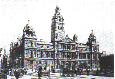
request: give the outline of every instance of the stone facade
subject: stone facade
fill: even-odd
[[[47,43],[42,40],[38,41],[34,30],[33,31],[31,24],[30,26],[29,21],[24,28],[23,31],[22,39],[21,37],[18,42],[14,43],[11,43],[10,50],[10,62],[13,63],[13,67],[21,67],[33,69],[36,69],[39,64],[41,64],[44,69],[45,67],[45,70],[50,69],[63,69],[70,72],[74,72],[73,70],[77,69],[75,68],[87,69],[85,68],[91,69],[95,69],[99,68],[99,45],[96,40],[96,36],[94,35],[93,30],[89,36],[88,41],[85,43],[78,43],[78,36],[75,34],[73,37],[73,39],[69,38],[69,36],[67,35],[65,36],[64,24],[64,20],[60,12],[60,11],[59,7],[56,7],[54,15],[52,19],[51,30],[51,43]]]

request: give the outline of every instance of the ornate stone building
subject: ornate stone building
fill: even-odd
[[[77,58],[78,62],[78,67],[81,68],[86,69],[87,68],[95,70],[97,70],[97,67],[99,70],[99,53],[100,55],[99,50],[99,45],[97,41],[96,42],[96,37],[93,32],[92,30],[92,33],[89,35],[88,42],[84,44],[85,43],[79,43],[78,46],[78,60]]]
[[[47,69],[47,68],[52,69],[62,69],[66,71],[67,72],[75,72],[72,70],[75,70],[77,68],[85,69],[87,68],[91,69],[95,69],[99,68],[99,45],[96,40],[96,36],[94,34],[92,30],[92,32],[89,36],[88,41],[85,43],[78,43],[78,38],[76,34],[73,37],[73,39],[69,38],[69,36],[67,35],[65,35],[64,26],[64,20],[60,12],[60,11],[59,7],[56,7],[54,15],[52,19],[51,30],[51,43],[47,43],[42,40],[38,41],[34,30],[33,31],[32,27],[29,23],[29,21],[24,28],[23,31],[22,39],[21,37],[18,42],[14,43],[11,43],[10,50],[10,62],[13,68],[14,67],[21,67],[33,69],[36,69],[39,64],[40,64]]]
[[[30,24],[28,22],[28,25],[27,23],[25,27],[24,27],[22,39],[23,44],[24,48],[24,67],[29,68],[30,68],[34,69],[37,63],[36,59],[37,61],[38,59],[38,55],[36,41],[37,43],[37,38],[35,32]]]
[[[34,69],[35,66],[37,62],[35,61],[38,60],[37,45],[36,46],[37,39],[35,33],[35,32],[32,27],[29,23],[29,19],[28,21],[28,25],[27,23],[23,30],[23,33],[22,38],[18,38],[18,41],[14,43],[11,43],[10,50],[10,62],[12,63],[13,67],[21,67]]]
[[[75,63],[77,56],[76,49],[77,41],[74,40],[76,39],[72,40],[68,37],[68,35],[65,36],[64,25],[64,20],[61,14],[60,15],[60,11],[59,7],[57,7],[56,6],[55,13],[52,19],[51,30],[51,41],[53,45],[54,51],[54,68],[58,69],[62,67],[64,68],[65,67],[69,65],[69,67],[67,67],[72,69],[73,65],[75,65]]]
[[[54,68],[60,68],[62,64],[63,68],[68,68],[69,71],[73,70],[77,67],[84,69],[88,68],[93,69],[97,69],[99,66],[99,46],[96,40],[96,38],[93,32],[93,30],[88,39],[88,42],[83,44],[84,43],[78,43],[77,40],[78,39],[77,35],[74,35],[73,38],[74,39],[70,39],[67,34],[65,37],[64,24],[64,20],[61,14],[60,15],[60,11],[59,7],[56,7],[55,12],[55,13],[52,19],[51,32],[51,41],[53,45],[54,51]]]

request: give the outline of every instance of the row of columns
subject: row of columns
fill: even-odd
[[[78,53],[77,58],[78,59],[91,59],[91,55],[90,53]],[[96,54],[96,58],[94,58],[95,54],[96,53],[92,54],[92,59],[96,60],[94,59],[98,60],[98,54]],[[83,55],[85,54],[85,58],[83,58]],[[90,57],[90,58],[88,58],[88,54]],[[82,58],[79,57],[82,56]]]

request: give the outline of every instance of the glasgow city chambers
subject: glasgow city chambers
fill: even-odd
[[[99,45],[97,42],[96,37],[92,29],[91,33],[89,34],[88,41],[87,39],[86,43],[79,43],[78,40],[78,36],[75,34],[74,34],[72,39],[67,35],[65,35],[64,24],[64,19],[60,12],[60,8],[58,7],[56,7],[55,12],[52,18],[51,29],[51,41],[47,42],[46,42],[43,40],[42,39],[38,40],[36,34],[34,30],[30,24],[30,22],[28,22],[25,26],[23,30],[23,34],[20,38],[19,37],[17,42],[11,42],[10,47],[10,66],[13,68],[23,68],[32,69],[33,71],[37,69],[39,65],[41,65],[43,70],[47,70],[48,69],[50,70],[55,69],[53,70],[58,69],[64,70],[67,72],[74,72],[74,70],[79,69],[77,68],[84,70],[88,69],[91,70],[96,70],[100,68],[99,65],[99,56],[100,54],[99,49]]]

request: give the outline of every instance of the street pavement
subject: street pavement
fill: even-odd
[[[88,75],[90,76],[84,75],[79,75],[75,77],[63,77],[57,78],[49,77],[51,78],[45,77],[41,77],[41,79],[114,79],[114,77],[108,77],[96,76]],[[38,77],[26,75],[25,75],[20,78],[18,79],[38,79]],[[7,79],[17,79],[13,76],[9,76],[8,74]]]

